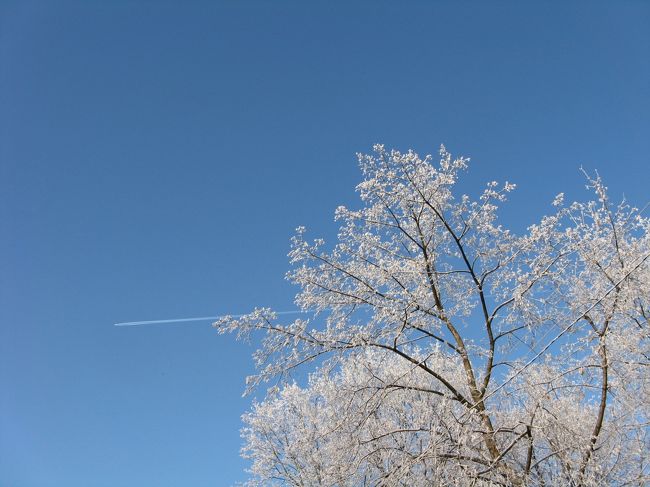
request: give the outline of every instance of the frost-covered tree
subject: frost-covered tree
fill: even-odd
[[[244,418],[244,456],[252,460],[250,485],[326,486],[604,486],[642,486],[650,483],[650,220],[626,203],[612,204],[599,177],[585,175],[595,201],[565,205],[561,194],[555,199],[553,212],[519,236],[497,223],[497,209],[515,185],[491,182],[477,199],[453,192],[459,176],[466,168],[468,159],[454,158],[442,147],[439,166],[413,152],[389,151],[379,144],[372,155],[359,155],[364,180],[358,187],[362,203],[360,209],[337,208],[336,219],[341,223],[337,243],[329,248],[323,240],[307,241],[303,227],[292,240],[290,280],[300,288],[295,301],[308,317],[284,324],[271,309],[258,309],[241,318],[225,318],[214,324],[219,332],[236,332],[240,338],[264,332],[260,349],[254,355],[260,373],[249,380],[250,388],[274,377],[276,383]],[[289,379],[294,369],[311,361],[315,365],[307,383],[299,385]]]

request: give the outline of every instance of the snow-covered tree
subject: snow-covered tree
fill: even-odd
[[[402,154],[377,145],[372,155],[359,155],[364,180],[357,188],[362,202],[360,209],[337,208],[336,219],[341,223],[337,243],[329,248],[322,239],[307,241],[303,227],[292,240],[290,280],[300,288],[295,301],[308,318],[283,324],[271,309],[257,309],[245,317],[220,319],[215,325],[219,332],[234,332],[243,338],[264,331],[260,348],[254,356],[260,372],[249,380],[249,388],[273,378],[277,381],[245,417],[243,456],[252,460],[250,485],[326,486],[604,486],[642,486],[650,483],[650,220],[625,202],[613,205],[599,176],[585,175],[595,201],[565,205],[561,194],[555,199],[553,212],[519,236],[497,223],[497,210],[515,185],[490,182],[477,199],[453,192],[460,174],[467,168],[467,158],[454,158],[442,147],[439,166],[411,151]],[[307,383],[299,385],[290,379],[292,370],[311,361],[314,365]]]

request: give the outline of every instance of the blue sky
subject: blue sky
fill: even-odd
[[[221,486],[245,479],[245,462],[238,458],[240,418],[251,400],[241,397],[245,376],[251,372],[251,347],[217,335],[205,322],[116,329],[114,322],[244,312],[260,305],[291,310],[294,290],[284,280],[290,236],[297,225],[305,224],[315,236],[334,236],[333,209],[340,204],[355,205],[354,187],[360,178],[354,154],[380,142],[392,147],[435,153],[440,143],[473,161],[462,188],[471,192],[488,180],[511,180],[519,185],[502,218],[519,231],[546,212],[554,195],[564,190],[568,198],[585,196],[579,166],[600,171],[615,198],[624,195],[639,207],[647,202],[650,177],[650,4],[642,1],[600,2],[157,2],[144,0],[105,2],[0,2],[0,484],[15,487]]]

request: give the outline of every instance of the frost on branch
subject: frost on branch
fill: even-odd
[[[307,238],[305,228],[299,228],[291,242],[289,280],[299,288],[295,302],[310,318],[284,323],[270,309],[258,309],[246,316],[215,322],[218,332],[232,332],[242,339],[263,337],[254,358],[259,372],[249,380],[249,388],[271,379],[278,385],[244,417],[244,455],[252,461],[250,485],[333,486],[363,485],[556,486],[646,485],[650,481],[649,434],[650,392],[650,258],[649,220],[625,202],[613,205],[600,178],[584,173],[595,201],[566,203],[561,192],[549,206],[554,211],[517,236],[498,221],[499,208],[515,185],[490,182],[476,198],[458,192],[456,185],[469,164],[466,158],[455,158],[442,146],[439,165],[410,151],[402,154],[377,145],[372,155],[358,155],[363,179],[357,188],[362,202],[358,208],[337,207],[338,241],[332,246]],[[306,385],[291,381],[291,371],[310,362],[312,373]]]

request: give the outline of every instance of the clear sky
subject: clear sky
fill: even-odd
[[[511,180],[519,186],[504,214],[504,223],[522,229],[548,211],[555,193],[584,197],[580,166],[599,170],[616,198],[623,196],[640,206],[650,201],[650,3],[645,1],[577,2],[386,2],[114,1],[0,2],[0,485],[15,487],[127,487],[224,486],[244,479],[245,462],[238,458],[240,418],[251,400],[241,397],[245,376],[251,372],[251,347],[217,335],[206,322],[118,328],[114,322],[244,312],[261,305],[291,310],[294,290],[283,280],[293,228],[304,223],[316,237],[334,235],[333,209],[340,204],[355,204],[354,186],[361,180],[354,155],[380,141],[391,147],[435,153],[440,143],[473,160],[463,188],[472,191],[486,180]]]

